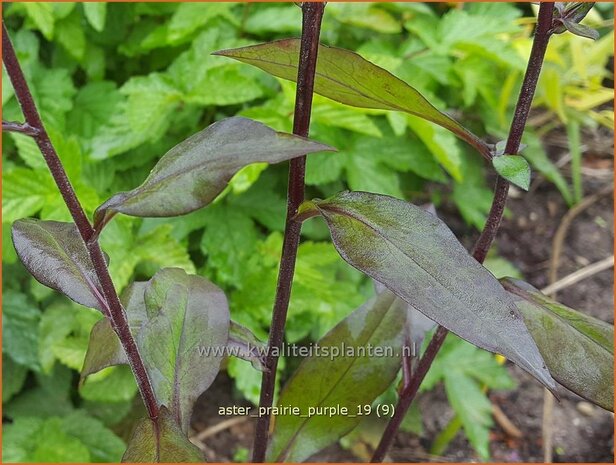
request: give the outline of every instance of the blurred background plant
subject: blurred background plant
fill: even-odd
[[[48,130],[88,213],[112,194],[139,185],[159,157],[181,140],[219,119],[239,113],[281,130],[291,131],[295,86],[210,52],[300,34],[300,11],[294,4],[172,3],[5,3],[4,18]],[[32,139],[15,133],[3,136],[3,461],[118,461],[123,451],[129,411],[140,408],[132,375],[125,367],[110,368],[77,385],[90,330],[100,316],[39,285],[19,264],[9,237],[12,221],[29,216],[66,221],[71,220]],[[356,51],[419,89],[429,100],[493,143],[505,138],[531,44],[534,8],[528,4],[329,3],[324,21],[322,42]],[[209,277],[229,293],[233,318],[265,339],[270,319],[284,222],[286,166],[251,165],[237,174],[224,194],[208,209],[172,220],[119,217],[106,228],[101,241],[111,260],[110,271],[119,290],[135,279],[148,279],[160,266],[177,266]],[[433,202],[438,208],[459,215],[470,228],[482,228],[491,200],[492,188],[485,180],[484,162],[447,131],[406,114],[350,108],[315,95],[311,136],[339,148],[339,154],[309,156],[307,182],[310,197],[325,197],[344,188],[389,194],[418,203]],[[614,127],[612,77],[608,67],[613,53],[612,6],[598,4],[585,21],[602,33],[596,43],[570,34],[557,35],[551,41],[523,154],[535,168],[534,180],[554,183],[569,206],[582,198],[580,133]],[[286,335],[287,343],[313,342],[373,292],[370,283],[343,263],[329,243],[325,225],[314,221],[304,225]],[[480,458],[488,458],[488,433],[492,420],[485,388],[512,388],[515,382],[492,356],[452,337],[438,358],[424,388],[429,389],[442,381],[458,420]],[[229,360],[226,369],[235,382],[235,395],[257,403],[261,377],[246,361]],[[570,158],[555,165],[542,146],[541,137],[560,126],[568,137]],[[3,68],[3,120],[23,120]],[[497,276],[517,273],[510,263],[493,254],[486,264]],[[406,427],[414,432],[421,431],[421,414],[412,409]],[[285,378],[297,361],[288,359],[280,368]],[[440,366],[453,365],[452,375],[444,378]],[[246,457],[245,449],[237,449],[237,458]],[[352,435],[342,443],[352,447]],[[455,363],[463,357],[468,367]]]

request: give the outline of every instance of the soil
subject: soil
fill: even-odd
[[[510,214],[504,219],[497,241],[499,255],[509,260],[520,270],[527,281],[540,289],[548,285],[548,269],[553,237],[568,207],[552,184],[537,177],[528,194],[512,189],[508,207]],[[555,462],[613,462],[614,415],[591,404],[563,388],[553,410],[553,449]],[[522,433],[522,438],[513,438],[496,423],[491,432],[491,459],[500,462],[542,462],[542,416],[544,389],[523,371],[510,364],[508,368],[518,382],[518,388],[512,391],[490,393],[490,399]],[[461,432],[452,441],[443,456],[435,457],[428,454],[431,443],[452,417],[453,413],[442,388],[438,388],[419,396],[418,401],[423,414],[424,431],[420,438],[413,433],[399,432],[387,459],[396,462],[452,461],[457,462],[480,461]],[[577,216],[570,227],[562,253],[558,275],[562,277],[613,254],[614,229],[613,198],[609,193]],[[572,285],[558,293],[558,301],[610,323],[614,321],[613,284],[613,269],[609,269]],[[594,132],[583,136],[587,142],[584,158],[584,196],[592,195],[613,183],[613,146],[611,133]],[[247,460],[254,429],[254,419],[247,420],[207,437],[203,446],[208,461],[221,462]],[[203,431],[223,421],[217,411],[219,405],[249,405],[233,395],[233,384],[225,373],[221,373],[213,386],[200,401],[193,418],[193,429]],[[347,450],[336,444],[316,455],[311,461],[336,462],[351,462],[366,461],[374,444],[369,441],[362,446]],[[446,207],[439,213],[465,245],[470,245],[477,236],[459,218],[455,211]],[[567,154],[560,134],[547,137],[552,159],[558,160]],[[563,171],[567,174],[568,168],[565,164]]]

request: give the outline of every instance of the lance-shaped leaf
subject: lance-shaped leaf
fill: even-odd
[[[549,388],[554,388],[555,384],[513,300],[492,274],[471,257],[445,224],[435,216],[407,202],[386,196],[361,192],[344,192],[327,200],[313,202],[328,224],[335,247],[348,263],[380,282],[426,316],[464,339],[484,349],[501,354],[531,373]]]
[[[411,358],[415,358],[419,356],[420,349],[427,333],[436,327],[436,323],[394,294],[381,283],[373,279],[375,286],[375,290],[377,294],[388,293],[394,295],[395,299],[399,301],[398,304],[402,305],[406,308],[407,314],[405,328],[405,344],[409,345],[414,349],[411,353]],[[430,213],[435,214],[431,211],[427,209]]]
[[[119,212],[129,215],[143,217],[165,217],[185,214],[207,205],[224,189],[231,178],[242,167],[257,162],[276,163],[314,152],[335,150],[331,147],[294,135],[278,132],[260,123],[241,117],[233,117],[215,123],[177,145],[161,158],[142,185],[131,191],[116,194],[99,207],[95,215],[95,226],[97,230],[115,213]]]
[[[572,391],[606,409],[613,410],[614,388],[614,374],[613,370],[614,358],[614,330],[613,326],[565,306],[549,298],[527,283],[506,277],[502,282],[515,298],[515,302],[522,314],[526,324],[539,348],[554,379]]]
[[[156,424],[148,418],[141,419],[137,424],[122,458],[122,462],[135,463],[203,463],[205,460],[199,448],[190,442],[177,423],[169,410],[162,406]]]
[[[354,52],[339,48],[320,45],[318,52],[314,92],[344,104],[357,107],[401,111],[423,118],[446,128],[479,150],[484,156],[489,157],[490,148],[476,136],[450,117],[438,110],[431,104],[415,89],[384,69],[375,65]],[[273,75],[291,81],[296,81],[297,77],[300,43],[300,39],[285,39],[257,45],[214,52],[214,54],[229,57],[256,66]]]
[[[311,410],[339,406],[348,408],[348,415],[315,415],[308,418],[295,415],[278,415],[268,452],[268,461],[300,462],[344,436],[360,422],[361,416],[354,417],[357,413],[357,405],[370,405],[393,381],[400,367],[400,349],[402,345],[407,305],[400,305],[393,294],[386,292],[372,299],[351,314],[337,325],[317,343],[320,351],[303,360],[280,394],[279,404],[299,407],[301,415],[309,415]]]
[[[81,372],[81,384],[85,381],[86,377],[107,367],[117,365],[128,364],[128,358],[117,336],[110,323],[109,319],[105,318],[97,322],[91,330],[88,347]],[[127,315],[130,329],[134,337],[138,334],[139,330],[146,319],[144,295],[148,282],[134,282],[124,290],[120,298]]]
[[[108,313],[107,305],[98,279],[84,243],[81,238],[74,223],[68,223],[52,221],[44,221],[30,218],[15,221],[12,228],[12,237],[15,249],[19,257],[26,268],[34,277],[38,281],[44,285],[61,292],[79,304]]]
[[[198,396],[209,387],[218,373],[221,360],[224,356],[229,332],[229,313],[227,299],[222,290],[202,277],[189,275],[179,268],[166,268],[158,272],[151,280],[145,292],[146,312],[147,319],[142,326],[137,337],[137,342],[159,404],[168,406],[183,431],[187,432],[193,406]]]

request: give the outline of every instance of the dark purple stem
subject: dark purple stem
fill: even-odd
[[[551,32],[554,6],[554,2],[545,2],[540,5],[538,21],[528,64],[514,113],[505,149],[505,154],[514,155],[518,153],[527,120],[531,107]],[[505,179],[499,176],[496,183],[494,197],[490,212],[485,226],[473,249],[474,256],[478,261],[483,262],[494,240],[502,219],[508,194],[509,184]]]
[[[53,145],[44,127],[19,63],[5,25],[3,21],[2,41],[3,61],[25,118],[26,123],[22,125],[27,131],[18,131],[32,136],[36,142],[43,156],[74,221],[82,239],[86,246],[102,289],[109,311],[110,321],[122,344],[132,369],[149,415],[153,419],[157,418],[159,409],[148,375],[129,327],[127,318],[111,279],[103,253],[97,241],[92,240],[94,231],[79,201]],[[6,125],[3,121],[3,131]],[[13,123],[9,123],[14,128]]]
[[[523,83],[515,110],[505,150],[505,154],[517,154],[531,106],[542,65],[549,40],[553,14],[554,2],[545,2],[540,5],[537,25],[530,57]],[[404,388],[400,394],[398,404],[395,410],[394,415],[388,424],[370,462],[382,462],[394,440],[396,434],[429,369],[446,338],[448,330],[439,325],[410,381]],[[498,176],[492,206],[485,226],[477,242],[473,248],[473,256],[479,263],[483,263],[490,247],[494,240],[502,219],[508,194],[509,182]]]
[[[260,407],[272,407],[279,351],[282,345],[300,236],[301,222],[294,218],[300,205],[304,200],[304,185],[306,156],[296,158],[290,161],[287,204],[286,224],[274,306],[270,330],[266,366],[267,370],[263,373],[260,397]],[[308,136],[310,121],[315,73],[321,24],[325,4],[320,2],[304,2],[302,6],[303,19],[295,105],[293,133],[304,137]],[[267,446],[270,416],[265,415],[258,418],[254,442],[252,461],[256,463],[264,461]]]

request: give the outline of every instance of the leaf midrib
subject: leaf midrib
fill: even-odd
[[[276,461],[281,462],[288,454],[295,440],[299,434],[311,418],[304,418],[297,429],[297,430],[288,441],[288,445],[281,451],[276,460]],[[346,375],[351,369],[359,358],[360,357],[353,357],[347,368],[341,374],[334,384],[322,398],[316,406],[321,406],[338,386],[342,381]],[[393,305],[389,305],[389,306],[383,317],[369,334],[366,340],[362,341],[362,345],[365,345],[366,341],[371,340],[377,330],[385,319],[387,315],[392,309]]]

